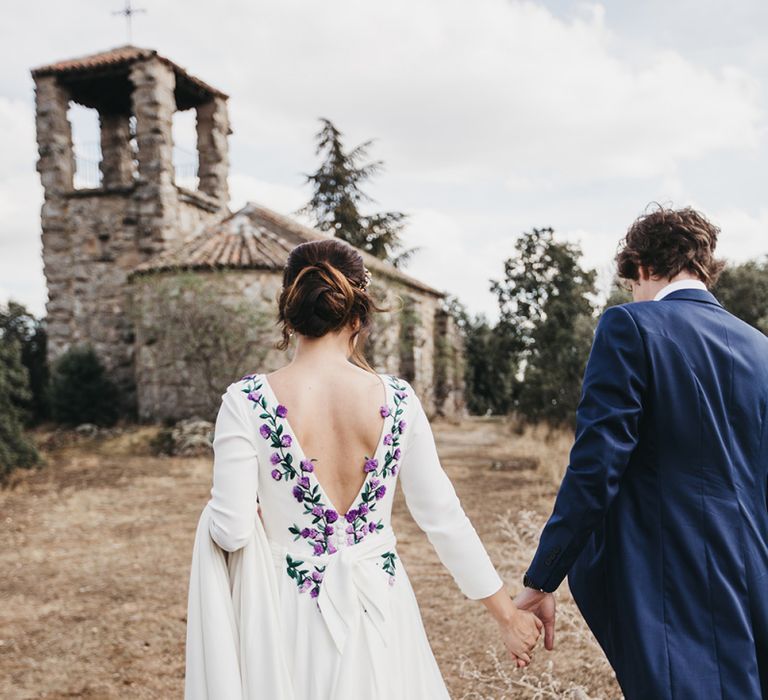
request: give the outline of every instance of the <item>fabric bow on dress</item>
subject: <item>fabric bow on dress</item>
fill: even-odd
[[[324,567],[324,576],[317,601],[320,611],[335,645],[340,654],[344,653],[350,635],[358,628],[363,614],[367,615],[385,647],[389,643],[387,623],[389,608],[388,579],[377,565],[384,554],[395,549],[396,538],[391,528],[387,529],[354,545],[340,548],[336,553],[317,556],[294,554],[276,543],[271,544],[277,564],[283,564],[287,555],[317,567]]]

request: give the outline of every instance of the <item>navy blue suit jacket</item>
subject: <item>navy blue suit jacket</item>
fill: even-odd
[[[574,598],[613,667],[626,698],[692,700],[768,698],[768,338],[726,311],[708,290],[678,290],[659,301],[631,303],[607,309],[599,322],[586,371],[570,462],[528,574],[537,587],[553,592],[567,575]]]

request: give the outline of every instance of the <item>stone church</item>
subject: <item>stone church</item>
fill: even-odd
[[[127,409],[143,420],[173,420],[193,416],[211,418],[227,384],[248,371],[270,371],[287,360],[277,349],[276,301],[288,252],[298,243],[327,235],[252,202],[234,213],[229,210],[228,96],[152,50],[126,46],[101,53],[34,68],[39,173],[45,193],[41,214],[44,271],[48,287],[47,322],[51,363],[71,346],[92,346],[117,384]],[[456,417],[464,413],[461,345],[451,317],[444,309],[444,294],[385,262],[362,253],[373,276],[373,293],[391,310],[378,316],[367,349],[368,359],[377,371],[396,373],[412,382],[430,414]],[[76,187],[76,157],[68,112],[73,103],[98,111],[100,150],[97,186]],[[172,126],[175,111],[195,110],[197,145],[196,189],[180,186],[174,164]]]

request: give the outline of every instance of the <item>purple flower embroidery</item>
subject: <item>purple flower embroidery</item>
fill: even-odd
[[[300,478],[299,477],[298,483],[301,487],[305,489],[309,489],[310,485],[309,478],[305,476],[304,476]]]
[[[303,471],[308,472],[313,472],[314,466],[310,459],[305,459],[300,462],[300,466]]]
[[[303,528],[300,533],[302,538],[307,538],[310,536],[310,532],[309,528]]]
[[[314,587],[310,592],[311,599],[312,598],[317,598],[319,595],[320,591],[319,587]]]
[[[377,500],[380,500],[385,496],[386,492],[386,487],[385,485],[381,485],[376,489],[375,496]]]
[[[276,469],[273,469],[271,473],[272,478],[277,481],[281,480],[282,476],[282,475],[280,471]]]
[[[393,458],[398,461],[401,457],[401,448],[397,447],[399,448],[396,448],[393,454]]]
[[[358,512],[357,510],[353,508],[348,511],[345,516],[347,522],[351,523],[355,522],[354,521],[358,516]]]
[[[292,443],[292,438],[290,435],[286,434],[282,436],[281,441],[281,445],[284,447],[290,447]]]
[[[278,417],[283,418],[285,418],[288,412],[288,410],[285,406],[281,405],[278,405],[276,409],[276,413]]]
[[[371,480],[371,487],[374,488],[375,488],[381,483],[379,479],[375,478]]]
[[[338,551],[335,546],[331,543],[329,541],[328,546],[328,550],[327,550],[329,554],[333,554],[337,552]]]
[[[328,523],[334,523],[338,518],[338,514],[335,510],[331,509],[327,509],[325,512],[325,518]]]
[[[403,433],[407,426],[407,422],[405,420],[401,420],[398,425],[398,429],[400,433]]]
[[[304,491],[297,485],[292,488],[292,493],[298,502],[302,502],[304,498]]]
[[[250,391],[247,395],[248,399],[254,402],[259,402],[261,398],[261,394],[259,392],[255,391]]]
[[[397,473],[398,469],[398,465],[396,464],[394,464],[391,469],[391,472],[394,477]]]
[[[386,445],[391,445],[393,442],[393,437],[391,433],[389,433],[384,437],[383,442]]]
[[[323,545],[320,543],[315,543],[313,548],[314,552],[314,554],[318,556],[323,554]]]
[[[376,531],[376,523],[372,522],[371,521],[368,525],[368,531],[372,533]]]
[[[301,593],[305,592],[311,588],[313,584],[311,579],[307,577],[304,581],[304,582],[300,584],[299,589]]]
[[[327,537],[328,536],[332,535],[334,532],[334,527],[329,525],[326,525],[324,529],[324,533]]]
[[[323,578],[323,573],[321,572],[316,571],[312,573],[312,578],[315,582],[319,583],[322,582]]]
[[[402,390],[398,390],[396,393],[397,398],[402,400],[406,398],[407,396],[407,392]]]
[[[384,418],[389,417],[387,416],[391,415],[391,410],[389,406],[385,405],[384,405],[380,407],[380,415]]]
[[[322,517],[324,512],[322,507],[320,506],[314,506],[311,511],[314,516],[318,517]]]
[[[276,452],[270,456],[270,460],[271,464],[275,465],[279,464],[282,460],[282,458],[280,454]]]
[[[260,433],[262,437],[266,439],[270,437],[272,432],[270,426],[266,424],[262,424],[259,430]]]
[[[365,461],[364,470],[367,473],[374,471],[378,468],[378,461],[374,458],[370,458]]]
[[[308,533],[309,538],[314,539],[319,535],[318,531],[314,528],[309,528]]]
[[[358,510],[358,514],[361,516],[367,515],[369,511],[369,508],[367,504],[364,503],[359,506]]]

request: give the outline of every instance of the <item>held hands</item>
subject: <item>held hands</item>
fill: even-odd
[[[539,619],[531,613],[517,608],[505,586],[502,586],[496,593],[481,600],[484,604],[499,626],[504,643],[512,658],[519,667],[528,666],[532,657],[532,651],[540,636],[543,625]]]
[[[554,594],[548,593],[530,588],[526,588],[514,599],[514,603],[520,610],[533,613],[543,625],[545,636],[544,645],[546,649],[551,651],[554,647],[555,624],[556,614],[556,604]]]
[[[533,650],[537,643],[543,626],[541,621],[536,616],[529,612],[516,609],[509,619],[499,620],[499,625],[503,641],[512,658],[520,669],[531,662]]]

